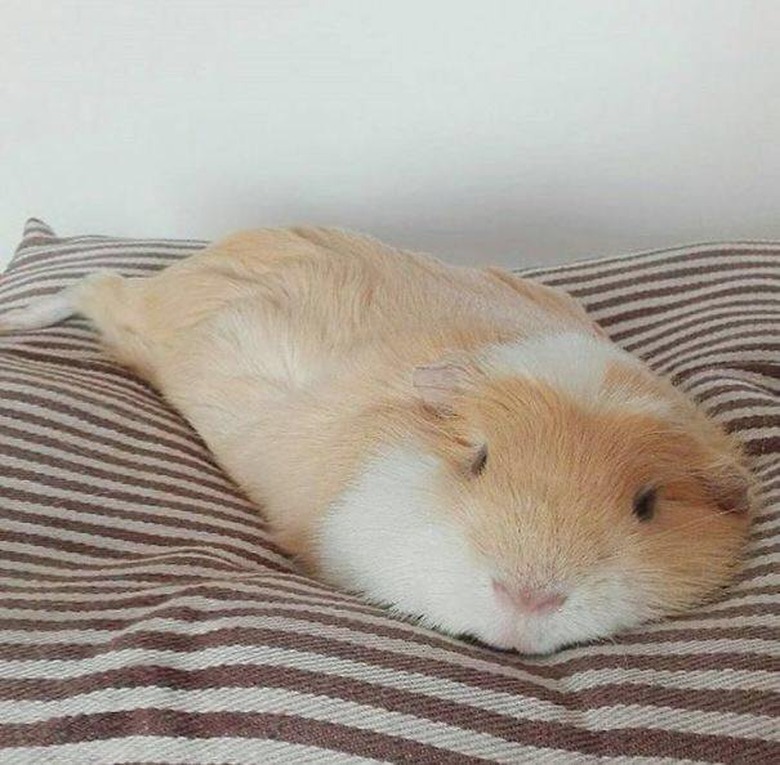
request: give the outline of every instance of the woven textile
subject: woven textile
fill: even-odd
[[[731,243],[674,249],[521,273],[572,291],[617,342],[675,380],[744,441],[762,481],[764,504],[757,514],[743,570],[724,596],[683,616],[635,630],[618,638],[532,658],[461,642],[395,619],[381,610],[301,575],[268,540],[261,514],[221,472],[195,433],[151,388],[106,358],[86,321],[77,318],[47,329],[0,338],[0,763],[367,763],[543,763],[780,762],[780,506],[780,243]],[[59,238],[43,222],[33,219],[0,285],[0,312],[70,284],[85,274],[106,267],[137,277],[200,250],[204,242],[87,237]]]

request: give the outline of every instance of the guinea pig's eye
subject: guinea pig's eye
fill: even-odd
[[[488,455],[487,445],[482,445],[474,457],[469,468],[471,476],[475,477],[480,475],[484,470],[486,466]]]
[[[653,488],[648,488],[639,492],[634,499],[633,504],[633,513],[639,520],[645,522],[651,520],[654,514],[657,496],[657,491]]]

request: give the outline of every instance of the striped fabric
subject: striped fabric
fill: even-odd
[[[615,640],[563,650],[553,656],[528,658],[464,643],[394,619],[381,610],[300,575],[268,540],[261,515],[221,473],[196,435],[149,387],[105,357],[84,320],[0,339],[0,763],[371,763],[780,763],[779,627],[780,489],[780,243],[733,243],[667,250],[525,273],[576,294],[617,342],[672,376],[745,441],[762,480],[765,504],[756,517],[744,569],[726,595],[684,616],[636,630]],[[202,248],[203,242],[92,237],[60,238],[34,218],[0,286],[0,312],[71,283],[88,272],[111,267],[132,276],[146,274]]]

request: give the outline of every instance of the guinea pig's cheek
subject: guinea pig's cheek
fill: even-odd
[[[453,634],[472,634],[480,638],[495,626],[495,616],[489,606],[490,578],[475,558],[466,537],[438,504],[435,493],[431,491],[432,476],[437,475],[438,463],[432,458],[399,448],[385,453],[366,464],[363,471],[340,497],[336,498],[321,520],[317,532],[317,563],[322,576],[336,585],[361,594],[369,600],[391,606],[395,611],[420,619],[422,624]]]

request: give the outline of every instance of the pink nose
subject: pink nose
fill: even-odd
[[[506,605],[510,605],[524,612],[533,613],[548,613],[558,609],[565,603],[567,596],[557,591],[531,588],[527,587],[514,587],[508,586],[499,581],[493,580],[493,589],[499,601]]]

